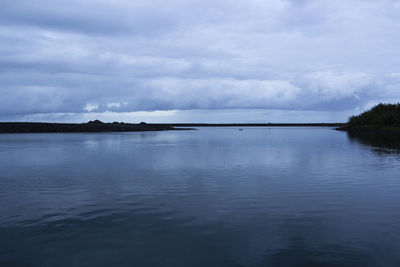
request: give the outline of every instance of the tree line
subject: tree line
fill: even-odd
[[[358,115],[350,117],[348,123],[351,126],[381,126],[400,127],[400,103],[394,104],[384,104],[382,103],[375,106],[369,110],[362,113]]]

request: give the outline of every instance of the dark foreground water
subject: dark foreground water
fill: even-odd
[[[242,131],[232,128],[202,128],[197,131],[181,131],[134,133],[70,134],[0,134],[0,266],[300,266],[400,266],[400,154],[394,143],[368,138],[349,137],[346,133],[324,128],[247,128]]]

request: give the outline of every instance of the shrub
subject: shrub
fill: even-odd
[[[383,126],[387,126],[400,127],[400,103],[396,104],[379,104],[375,106],[369,110],[360,114],[356,116],[350,116],[348,124],[351,126],[361,126],[366,125]]]

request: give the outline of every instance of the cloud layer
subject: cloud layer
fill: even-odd
[[[397,47],[400,42],[400,5],[398,1],[346,0],[333,1],[317,0],[233,0],[220,2],[205,0],[199,1],[170,0],[167,5],[166,1],[85,0],[55,1],[23,0],[17,1],[3,0],[0,15],[0,115],[2,120],[20,119],[39,114],[41,119],[54,118],[55,114],[81,114],[110,112],[115,115],[141,111],[227,110],[244,109],[299,111],[306,115],[308,111],[345,114],[363,109],[378,101],[393,102],[400,101],[400,54]]]

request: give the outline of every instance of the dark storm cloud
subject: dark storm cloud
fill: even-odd
[[[218,3],[214,1],[148,1],[100,0],[44,1],[2,1],[0,16],[0,109],[1,118],[39,114],[83,113],[112,111],[123,112],[162,110],[225,109],[257,109],[325,111],[342,112],[346,110],[361,110],[379,101],[400,101],[400,59],[397,49],[400,38],[400,4],[396,1],[320,1],[314,0],[292,1],[279,0],[265,1],[254,0],[250,1],[235,0]]]

